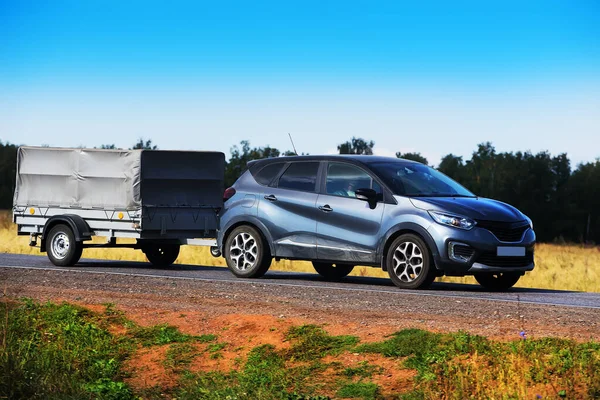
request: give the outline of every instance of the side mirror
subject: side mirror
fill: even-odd
[[[377,193],[375,190],[368,188],[360,188],[356,190],[355,194],[356,198],[360,200],[366,201],[368,202],[371,209],[373,209],[376,207],[377,199]]]

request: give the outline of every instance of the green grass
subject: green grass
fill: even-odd
[[[199,353],[197,349],[189,342],[183,343],[175,343],[170,345],[166,352],[164,363],[165,367],[172,370],[176,372],[180,372],[186,367],[190,365],[193,360]]]
[[[167,324],[161,324],[148,327],[141,327],[129,322],[130,328],[131,328],[128,333],[132,336],[132,338],[138,341],[144,346],[148,346],[161,345],[173,343],[183,343],[193,341],[201,343],[206,343],[215,341],[218,337],[213,334],[206,334],[198,336],[181,333],[178,328]]]
[[[377,399],[392,396],[406,400],[483,398],[501,399],[553,398],[600,399],[600,344],[595,342],[578,343],[571,340],[549,338],[508,342],[498,342],[465,333],[441,334],[413,329],[400,331],[379,342],[362,344],[353,336],[330,336],[321,326],[309,325],[291,327],[286,336],[290,348],[280,350],[270,344],[252,348],[247,356],[236,360],[236,369],[225,372],[191,372],[189,368],[196,357],[219,356],[225,351],[231,351],[226,343],[217,342],[217,335],[188,336],[169,324],[142,328],[131,322],[110,303],[104,313],[97,313],[69,304],[38,303],[28,299],[15,303],[0,303],[0,343],[0,398],[65,399],[93,398],[103,399],[164,398],[221,400],[226,399],[301,399],[324,400],[323,393],[332,393],[341,398]],[[131,388],[125,382],[124,361],[141,348],[168,345],[163,365],[179,379],[175,388]],[[334,358],[345,351],[378,354],[398,360],[398,367],[417,371],[412,390],[405,393],[389,393],[372,381],[385,370],[373,361],[345,366]],[[125,333],[114,335],[109,328],[117,326],[127,328]],[[334,356],[333,362],[324,362],[324,356]]]
[[[131,336],[145,346],[161,345],[173,343],[183,343],[194,339],[194,336],[181,333],[176,327],[165,324],[154,325],[156,326],[144,327],[135,326],[130,332]]]
[[[346,384],[340,388],[337,392],[337,396],[341,398],[350,398],[371,399],[375,399],[379,397],[379,386],[373,383],[366,383],[359,382],[355,383],[350,383]]]
[[[433,349],[437,347],[441,339],[441,335],[417,329],[407,329],[393,334],[390,338],[384,341],[361,345],[356,350],[360,352],[380,353],[387,357],[420,356],[429,352]]]
[[[322,328],[312,325],[305,325],[291,328],[285,338],[292,342],[289,350],[277,350],[273,345],[261,345],[251,350],[239,371],[232,371],[228,373],[211,372],[207,373],[184,373],[179,386],[171,395],[179,399],[274,399],[312,399],[317,400],[327,398],[318,394],[324,385],[314,378],[327,369],[328,365],[320,360],[328,354],[338,354],[345,349],[353,347],[358,341],[357,337],[347,336],[330,336]],[[207,350],[213,354],[221,350],[226,345],[222,343],[215,343],[208,346]],[[292,366],[296,361],[304,361],[302,365]]]
[[[196,336],[195,338],[198,342],[203,343],[207,343],[212,342],[217,340],[217,335],[211,334],[202,334],[204,335]]]
[[[107,330],[100,327],[96,315],[85,309],[67,304],[40,304],[27,300],[18,305],[0,304],[0,309],[5,320],[1,334],[2,348],[0,355],[0,398],[89,398],[124,399],[133,398],[131,389],[121,381],[123,377],[121,366],[132,345],[129,341],[116,339]]]
[[[336,355],[355,346],[358,342],[358,337],[346,335],[338,336],[329,336],[324,329],[315,325],[301,325],[303,326],[291,327],[286,337],[287,340],[291,340],[293,343],[287,354],[291,360],[306,361],[321,358],[327,355]]]
[[[530,396],[527,388],[537,385],[542,389],[548,385],[554,397],[561,395],[571,398],[600,398],[600,344],[594,342],[580,343],[570,340],[551,338],[506,342],[495,342],[482,337],[461,332],[454,334],[437,334],[419,330],[411,329],[398,332],[383,342],[366,344],[357,347],[355,351],[381,354],[385,356],[402,359],[405,367],[417,370],[418,391],[407,394],[406,398],[424,398],[433,399],[443,397],[452,399],[475,398],[526,398]],[[478,362],[468,362],[474,359]]]
[[[187,369],[195,357],[201,356],[193,343],[207,343],[206,351],[213,356],[226,349],[227,343],[215,343],[217,335],[194,336],[181,333],[176,327],[164,324],[148,327],[140,327],[125,318],[124,314],[107,303],[105,313],[95,313],[80,307],[64,303],[59,305],[49,303],[41,304],[28,299],[15,304],[0,303],[4,322],[1,333],[2,350],[0,354],[0,398],[38,398],[42,399],[89,398],[107,399],[164,398],[165,392],[182,399],[220,399],[224,398],[267,399],[325,399],[316,393],[319,385],[311,381],[315,373],[321,372],[328,367],[316,360],[307,365],[290,368],[288,364],[293,356],[268,345],[259,346],[251,350],[246,360],[240,360],[241,370],[227,373],[191,373]],[[163,363],[170,370],[181,375],[179,384],[175,389],[143,388],[137,393],[124,382],[123,362],[141,347],[163,346],[169,344]],[[297,345],[317,337],[310,345],[312,350],[323,355],[346,345],[346,341],[330,340],[324,331],[310,327],[292,331],[290,338]],[[112,335],[107,328],[116,325],[127,327],[126,334]]]
[[[382,368],[378,366],[372,365],[365,361],[359,363],[356,367],[349,367],[345,368],[342,372],[343,375],[349,378],[355,378],[353,377],[364,378],[368,378],[373,376],[373,374],[382,372]]]
[[[222,351],[227,345],[227,343],[212,343],[207,346],[207,351],[208,351],[210,355],[208,356],[212,359],[215,359],[222,358]]]
[[[262,345],[253,349],[249,354],[246,361],[240,371],[232,371],[228,373],[209,372],[205,373],[184,373],[179,386],[172,394],[178,399],[261,399],[326,399],[315,393],[314,383],[310,381],[313,373],[318,370],[323,371],[327,366],[317,363],[311,366],[295,367],[290,368],[284,353],[276,350],[273,345]]]

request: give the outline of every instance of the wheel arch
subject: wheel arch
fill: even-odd
[[[221,253],[224,254],[224,247],[227,240],[232,231],[236,228],[240,226],[246,225],[251,227],[257,230],[262,237],[262,238],[268,245],[271,255],[275,255],[275,248],[268,230],[260,221],[256,220],[243,219],[232,223],[232,224],[227,227],[223,234],[220,246]]]
[[[439,256],[435,242],[427,230],[419,225],[414,223],[404,223],[396,226],[388,231],[381,243],[378,252],[380,254],[381,262],[380,264],[383,271],[387,271],[386,260],[386,255],[393,241],[400,236],[404,234],[413,234],[420,238],[425,242],[432,257],[432,260],[436,269],[438,270],[436,260]]]
[[[82,217],[74,214],[64,214],[62,215],[57,215],[50,217],[44,226],[43,232],[41,238],[40,249],[41,253],[46,251],[46,247],[47,233],[55,226],[61,224],[67,225],[72,231],[77,242],[81,242],[87,240],[91,240],[92,233],[87,223]]]

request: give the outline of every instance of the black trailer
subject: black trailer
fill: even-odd
[[[176,260],[181,245],[196,245],[215,246],[219,222],[218,214],[223,205],[225,157],[221,152],[142,150],[111,150],[31,147],[19,147],[17,162],[17,178],[13,206],[13,219],[18,227],[18,235],[30,235],[30,245],[35,246],[40,239],[40,251],[46,252],[53,263],[60,266],[76,264],[85,247],[128,247],[142,250],[153,265],[168,266]],[[89,242],[93,236],[107,237],[106,243],[94,244]],[[135,238],[136,243],[118,243],[117,238]]]

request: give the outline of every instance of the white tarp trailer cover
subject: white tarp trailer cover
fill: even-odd
[[[94,210],[140,212],[142,217],[141,237],[165,236],[180,237],[213,237],[218,227],[217,211],[223,207],[223,195],[225,156],[219,152],[145,150],[110,150],[32,147],[19,147],[17,161],[17,175],[14,202],[14,207],[60,208],[70,210]]]

